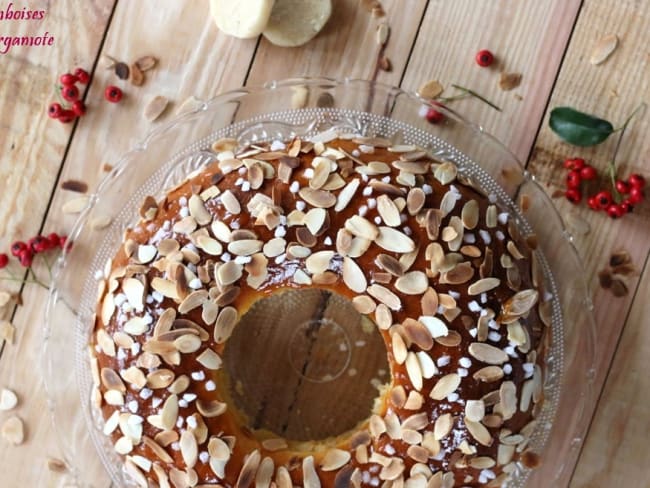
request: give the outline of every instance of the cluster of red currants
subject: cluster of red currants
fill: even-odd
[[[612,218],[618,218],[633,211],[634,206],[640,203],[644,197],[643,189],[645,185],[645,178],[638,174],[633,174],[628,177],[627,181],[618,179],[614,182],[614,194],[608,190],[600,190],[587,198],[588,206],[593,210],[606,212]],[[565,197],[572,203],[577,204],[581,202],[583,197],[581,187],[583,182],[597,179],[598,175],[595,169],[580,158],[565,159],[564,167],[569,170],[566,179],[566,186]]]
[[[17,241],[12,244],[10,250],[11,255],[17,259],[23,267],[31,267],[34,256],[54,249],[65,248],[67,237],[58,235],[57,233],[51,233],[46,236],[40,235],[33,237],[26,242],[21,241]],[[5,268],[9,262],[9,256],[4,253],[0,253],[0,269]]]
[[[79,83],[86,85],[89,81],[90,77],[87,71],[81,68],[77,68],[74,73],[66,73],[60,76],[59,80],[61,84],[60,89],[61,98],[71,104],[69,107],[65,107],[58,103],[53,103],[48,106],[48,115],[52,118],[56,119],[63,123],[67,123],[71,122],[75,119],[84,115],[86,111],[86,107],[84,103],[80,98],[80,92],[76,84]]]
[[[68,106],[63,106],[59,103],[51,103],[48,108],[48,114],[51,118],[56,119],[63,123],[70,123],[78,117],[85,115],[86,111],[86,107],[84,103],[80,98],[80,92],[77,86],[77,82],[84,85],[89,82],[90,76],[87,71],[81,68],[77,68],[73,73],[65,73],[59,77],[60,86],[57,87],[63,100],[71,104]],[[111,85],[105,88],[104,96],[106,100],[112,103],[117,103],[123,98],[123,91],[118,87]]]

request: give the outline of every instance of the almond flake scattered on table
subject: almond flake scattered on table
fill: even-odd
[[[152,122],[159,118],[166,109],[169,104],[169,100],[165,96],[159,95],[153,98],[146,106],[144,110],[144,116],[148,121]]]
[[[7,419],[2,425],[0,429],[0,433],[5,441],[17,446],[23,443],[25,435],[24,434],[24,425],[22,420],[18,416],[14,416]]]
[[[85,208],[89,201],[89,197],[85,196],[80,197],[69,200],[63,204],[62,209],[63,214],[74,214],[79,213]]]
[[[618,46],[619,39],[616,34],[610,34],[605,36],[598,40],[592,52],[590,59],[590,63],[594,65],[598,65],[604,62],[615,51]]]
[[[3,340],[10,344],[14,344],[15,334],[15,329],[14,325],[10,322],[6,320],[0,320],[0,340]]]
[[[429,80],[421,85],[418,90],[418,93],[421,97],[429,99],[434,99],[440,95],[443,92],[444,88],[441,83],[436,80]]]
[[[514,73],[502,72],[500,76],[499,82],[499,86],[502,90],[507,91],[512,90],[520,85],[523,76],[519,73]]]
[[[11,410],[16,407],[18,403],[18,399],[16,394],[11,389],[3,388],[0,392],[0,411],[7,411]]]

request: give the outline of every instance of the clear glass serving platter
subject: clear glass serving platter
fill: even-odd
[[[101,432],[103,421],[91,401],[92,381],[87,350],[94,319],[97,286],[96,275],[118,248],[125,228],[138,220],[138,208],[146,195],[159,196],[214,159],[210,144],[220,137],[234,137],[243,144],[312,136],[330,131],[388,138],[393,141],[421,145],[440,159],[456,162],[462,175],[472,179],[514,216],[522,235],[535,234],[553,316],[552,343],[547,362],[544,405],[530,446],[542,456],[542,467],[532,471],[521,466],[509,487],[551,487],[573,467],[567,465],[585,433],[589,419],[582,412],[594,401],[593,376],[595,327],[582,266],[567,231],[548,196],[531,174],[500,142],[444,105],[434,107],[446,116],[441,124],[430,124],[423,116],[430,104],[416,95],[394,87],[360,80],[290,79],[224,93],[211,100],[197,103],[197,107],[153,131],[147,138],[125,155],[99,186],[70,233],[73,249],[58,261],[46,311],[43,359],[44,383],[54,427],[69,470],[70,481],[82,487],[132,486],[110,441]],[[100,230],[91,228],[90,222],[97,217],[110,218],[112,224]]]

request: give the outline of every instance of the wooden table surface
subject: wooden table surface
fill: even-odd
[[[334,14],[323,32],[305,47],[290,49],[273,46],[264,39],[240,40],[222,35],[209,18],[207,1],[147,0],[134,1],[88,0],[84,2],[32,0],[28,8],[47,10],[41,21],[0,21],[0,35],[40,35],[46,31],[55,38],[54,46],[13,47],[0,57],[0,249],[7,249],[12,241],[54,231],[63,233],[70,229],[75,217],[62,212],[62,204],[80,195],[60,189],[60,183],[71,178],[87,182],[91,191],[105,174],[105,164],[111,164],[191,96],[205,99],[227,90],[292,76],[373,77],[378,49],[375,39],[377,20],[359,6],[359,0],[334,0]],[[559,141],[547,126],[549,110],[557,105],[570,105],[619,123],[642,101],[650,102],[650,2],[642,0],[382,0],[393,30],[385,53],[392,62],[392,72],[378,71],[377,80],[415,91],[425,80],[436,79],[447,85],[458,83],[473,88],[504,108],[502,113],[470,99],[454,106],[496,136],[536,173],[550,193],[563,186],[565,172],[560,164],[566,156],[582,156],[603,171],[613,150],[614,138],[593,149],[573,148]],[[553,200],[563,215],[575,215],[590,227],[589,233],[576,233],[575,242],[584,263],[595,306],[597,326],[597,362],[595,379],[599,400],[588,409],[593,418],[578,457],[567,461],[574,467],[560,485],[576,487],[650,487],[647,475],[650,462],[650,378],[646,366],[650,351],[650,268],[647,264],[650,247],[650,205],[644,203],[619,222],[586,209],[585,204],[575,210],[562,198]],[[0,441],[0,487],[64,486],[65,476],[47,470],[46,459],[59,456],[50,423],[38,365],[43,333],[43,308],[48,292],[31,284],[22,289],[23,306],[7,305],[0,313],[17,327],[14,344],[4,344],[0,361],[0,386],[16,391],[21,402],[15,412],[0,412],[0,423],[16,413],[26,424],[26,442],[16,447]],[[80,65],[92,71],[92,81],[83,94],[89,114],[72,124],[65,125],[49,119],[44,110],[55,97],[53,86],[59,74]],[[644,113],[629,129],[620,157],[623,173],[640,172],[650,178],[650,114]],[[102,55],[129,61],[150,53],[161,60],[141,87],[133,87],[102,67]],[[619,298],[599,286],[598,271],[606,266],[612,252],[627,250],[637,271],[623,277],[628,293]],[[610,32],[618,35],[621,45],[605,63],[594,67],[588,60],[597,40]],[[148,123],[141,114],[144,106],[155,95],[166,95],[174,104],[160,122]],[[498,56],[498,66],[485,71],[474,63],[474,53],[487,47]],[[511,92],[498,88],[500,70],[522,73],[522,84]],[[102,101],[104,87],[115,82],[128,93],[118,106]],[[3,281],[1,289],[19,292],[17,284]],[[28,3],[15,0],[13,9],[20,9]]]

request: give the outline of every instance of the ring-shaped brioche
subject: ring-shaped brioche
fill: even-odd
[[[539,458],[527,449],[543,399],[544,356],[548,345],[548,305],[538,290],[542,279],[531,239],[522,239],[508,213],[459,175],[454,163],[438,161],[417,146],[391,145],[388,140],[339,136],[314,142],[296,140],[241,148],[231,139],[214,143],[215,161],[172,190],[159,202],[148,196],[140,209],[141,221],[126,232],[124,241],[102,278],[91,355],[96,384],[95,399],[106,420],[104,432],[112,438],[117,452],[124,456],[126,470],[140,486],[305,487],[408,487],[501,486],[518,463],[533,467]],[[385,341],[392,379],[371,417],[358,430],[306,452],[281,439],[259,439],[236,419],[215,382],[225,344],[243,313],[260,297],[306,286],[327,289],[351,299],[357,308],[375,322]]]

